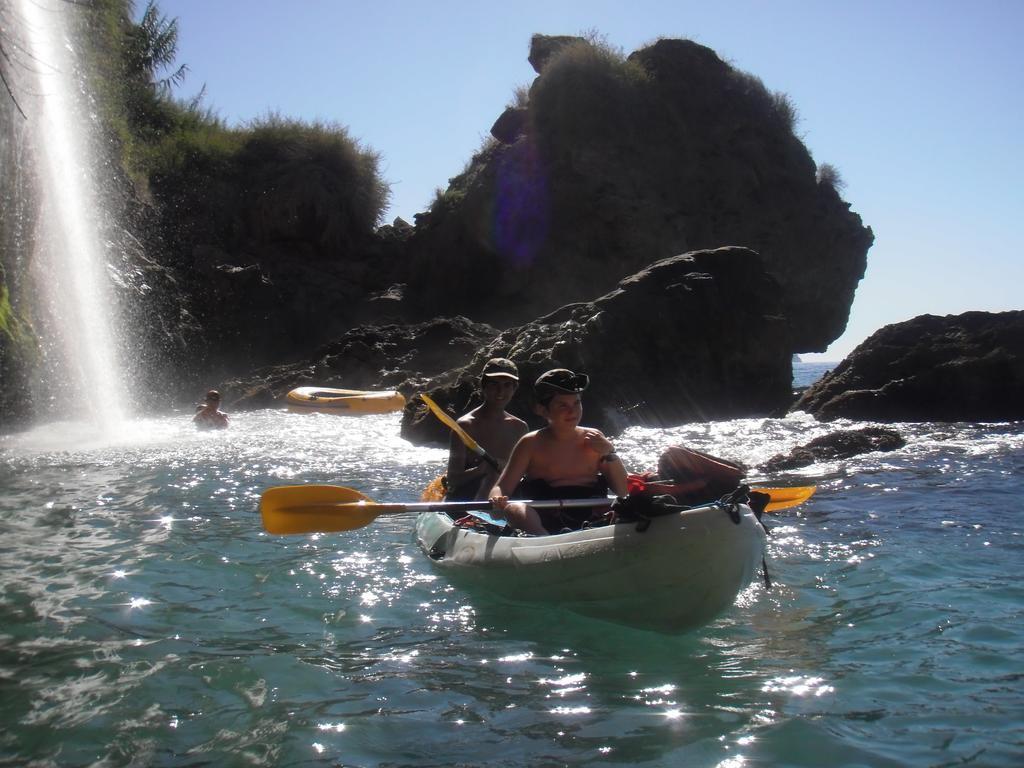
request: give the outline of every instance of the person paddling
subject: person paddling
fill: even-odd
[[[610,440],[597,429],[581,427],[582,407],[580,395],[589,385],[589,376],[566,369],[552,369],[541,375],[535,382],[536,412],[546,420],[547,426],[523,436],[515,446],[505,467],[489,494],[495,517],[505,517],[514,528],[536,535],[561,532],[564,528],[577,529],[594,516],[596,509],[537,509],[509,499],[512,492],[529,499],[596,498],[605,497],[609,489],[617,496],[627,495],[627,473]]]
[[[479,383],[483,404],[459,418],[457,422],[485,451],[502,465],[508,458],[518,440],[528,431],[527,423],[505,411],[518,386],[518,369],[512,361],[504,358],[492,358],[483,366]],[[498,469],[468,453],[461,439],[452,433],[446,479],[448,501],[485,499],[498,476]]]
[[[221,399],[220,393],[216,390],[208,390],[204,402],[198,409],[193,417],[193,423],[200,429],[223,429],[229,427],[229,420],[227,414],[219,410]]]

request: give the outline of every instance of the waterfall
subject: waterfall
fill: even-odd
[[[16,63],[19,101],[25,115],[22,134],[28,146],[25,155],[36,207],[30,236],[31,252],[20,257],[31,265],[32,313],[41,345],[41,358],[32,395],[38,420],[69,419],[90,421],[104,433],[111,433],[125,420],[125,405],[133,395],[119,353],[118,312],[111,280],[117,280],[115,247],[106,233],[113,232],[101,180],[112,175],[98,150],[99,121],[81,58],[80,36],[74,33],[82,8],[62,0],[14,0],[15,22],[19,29],[20,58]]]

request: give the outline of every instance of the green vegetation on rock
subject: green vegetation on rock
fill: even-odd
[[[188,250],[194,243],[215,244],[228,251],[267,240],[307,240],[327,256],[336,255],[373,233],[388,203],[390,190],[379,174],[379,155],[352,138],[344,125],[294,120],[272,114],[241,127],[229,127],[210,109],[202,107],[202,94],[188,102],[173,98],[172,87],[185,79],[188,65],[177,65],[177,21],[164,16],[155,2],[149,1],[138,24],[131,21],[131,0],[98,0],[87,11],[92,66],[99,89],[105,124],[121,148],[121,161],[137,192],[148,195],[161,212],[166,243],[172,250]]]
[[[324,257],[343,253],[372,234],[388,202],[389,190],[378,173],[379,156],[352,139],[344,126],[286,119],[272,113],[236,131],[197,122],[165,138],[152,152],[150,181],[153,194],[175,215],[167,223],[171,242],[183,247],[190,242],[214,243],[228,252],[250,244],[295,241],[311,242]]]
[[[32,363],[38,352],[36,340],[28,323],[21,318],[11,304],[8,286],[5,281],[3,269],[0,265],[0,423],[13,425],[25,418],[27,398],[23,396],[24,388],[27,384],[27,375]]]
[[[19,317],[11,306],[8,287],[6,284],[0,284],[0,334],[4,335],[11,344],[21,346],[30,341],[32,337],[28,331],[25,323]],[[2,271],[0,271],[0,277],[2,277]]]

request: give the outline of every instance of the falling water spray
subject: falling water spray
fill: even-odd
[[[24,51],[22,79],[26,87],[21,91],[38,208],[32,238],[32,265],[42,357],[34,399],[38,417],[43,419],[68,418],[92,420],[104,433],[114,431],[125,418],[123,405],[131,394],[118,353],[117,310],[110,280],[117,275],[113,259],[113,246],[102,233],[111,231],[101,189],[97,148],[98,120],[85,76],[76,24],[81,8],[61,0],[14,0]]]

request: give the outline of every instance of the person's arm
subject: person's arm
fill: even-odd
[[[608,438],[598,430],[588,428],[584,436],[584,441],[587,447],[599,454],[598,470],[605,479],[611,491],[617,496],[626,496],[628,492],[627,475],[625,468],[621,460],[615,452],[614,446]]]
[[[503,516],[511,526],[535,535],[543,535],[547,533],[536,510],[520,502],[510,502],[508,495],[514,492],[530,464],[536,433],[528,433],[519,440],[514,448],[510,457],[496,483],[491,490],[489,496],[492,506],[492,515],[500,520]]]
[[[471,470],[467,470],[466,466],[467,460],[466,447],[460,439],[453,431],[450,435],[449,457],[446,472],[448,488],[453,490],[472,478],[474,470],[479,476],[479,467],[475,467]]]
[[[618,497],[625,497],[628,493],[627,472],[621,459],[613,450],[602,457],[599,463],[599,471],[606,480],[611,491]]]
[[[516,444],[508,461],[487,496],[498,509],[503,509],[508,501],[508,497],[515,489],[525,474],[529,465],[533,442],[531,433],[522,437]]]

